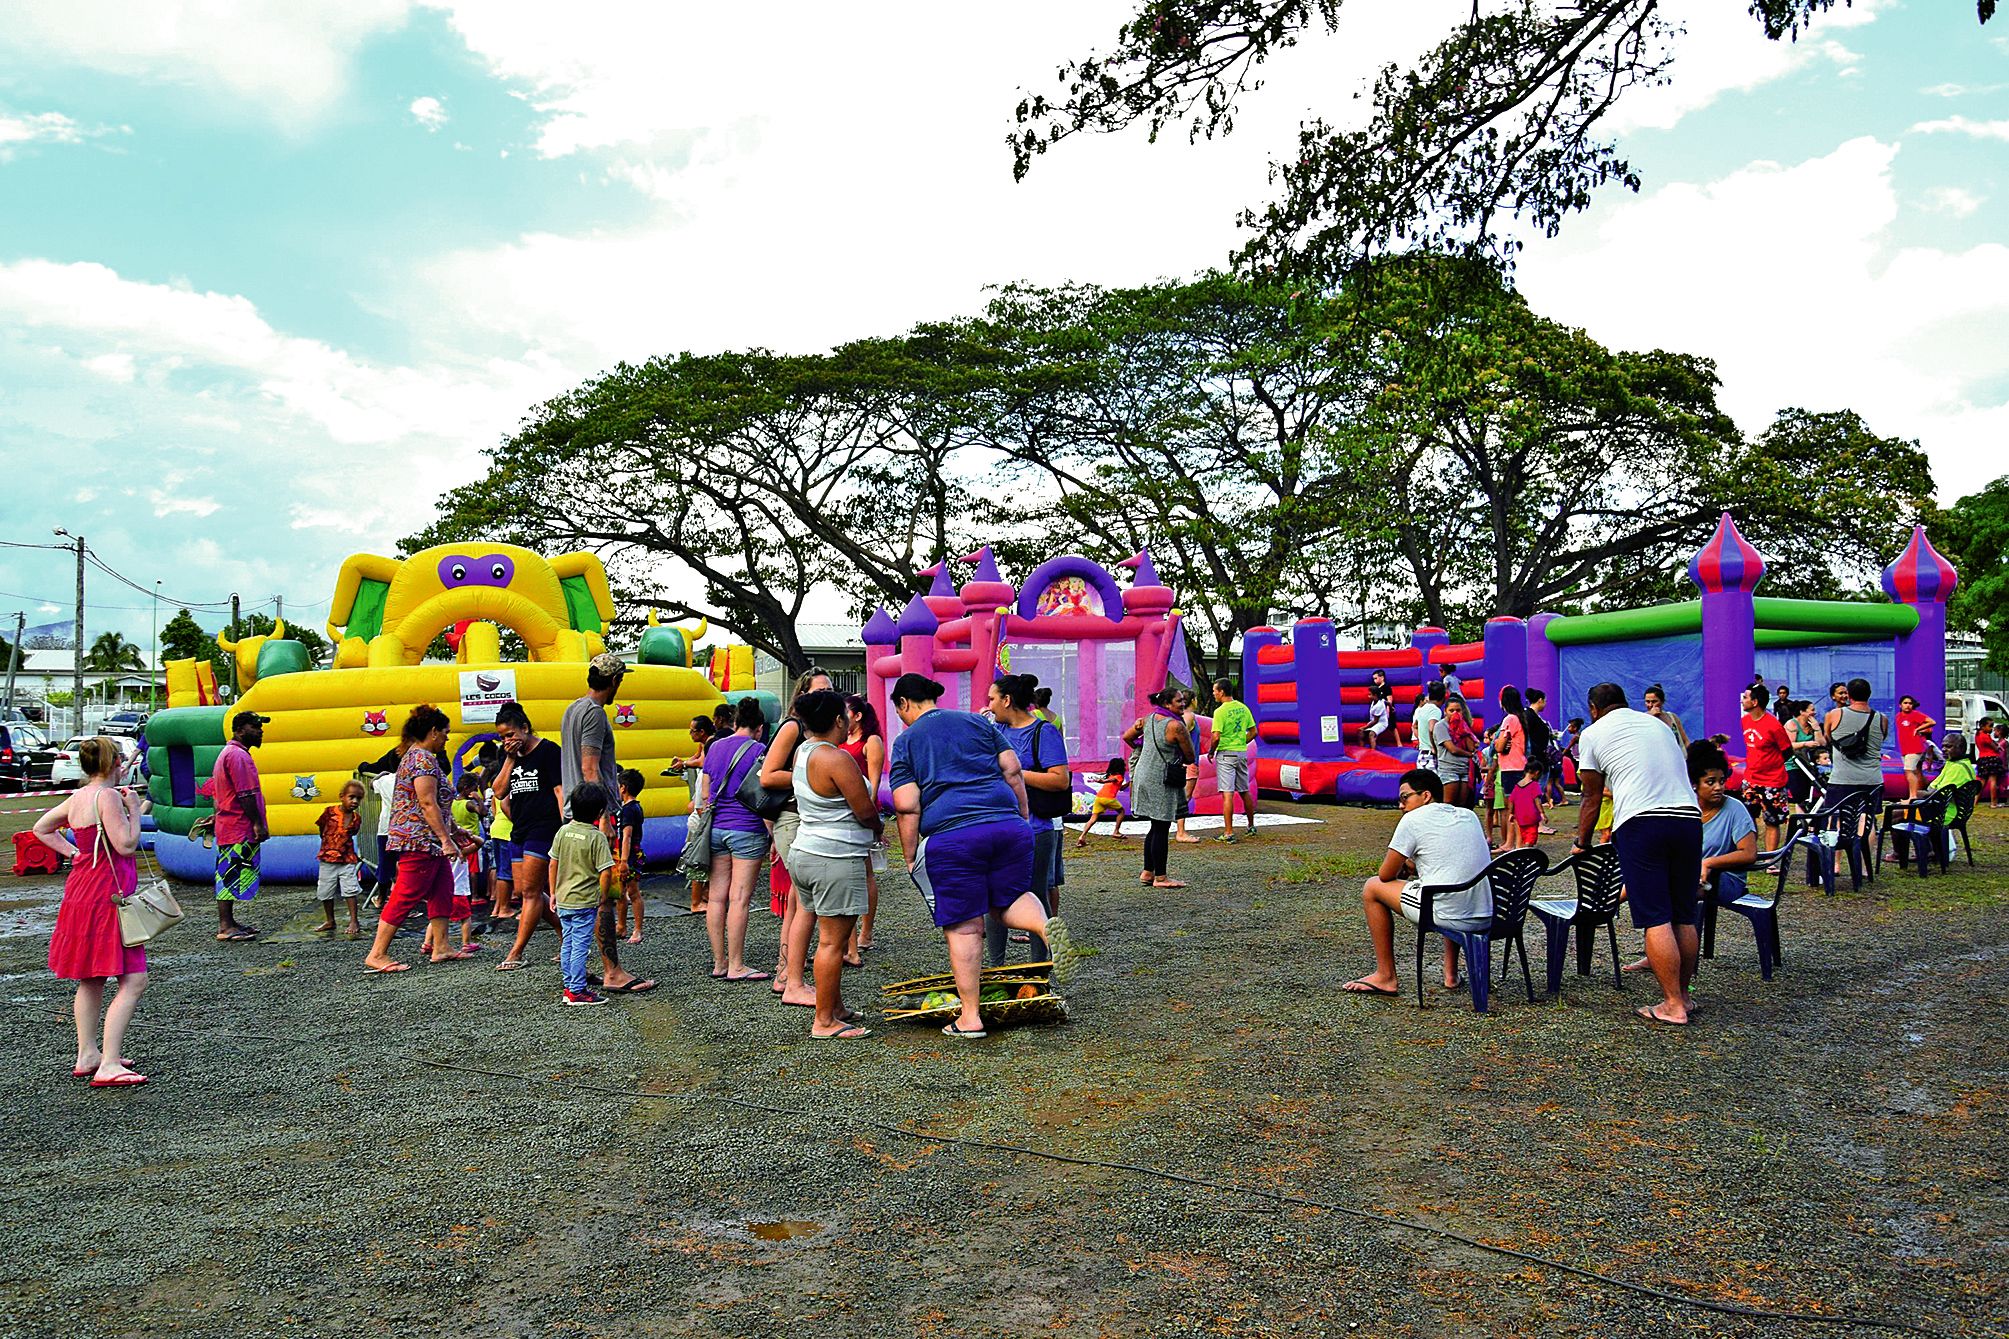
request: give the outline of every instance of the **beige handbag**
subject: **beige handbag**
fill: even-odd
[[[114,895],[113,901],[118,911],[123,944],[127,947],[136,947],[147,943],[185,917],[151,851],[141,848],[149,876],[129,896]],[[93,862],[98,858],[98,845],[102,838],[102,812],[99,812],[100,825],[93,832]]]

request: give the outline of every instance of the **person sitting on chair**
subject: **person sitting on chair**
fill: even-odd
[[[1418,768],[1403,774],[1398,784],[1398,805],[1402,812],[1376,875],[1363,886],[1363,903],[1376,957],[1375,972],[1344,984],[1346,992],[1392,997],[1400,994],[1393,941],[1396,914],[1413,925],[1421,919],[1420,889],[1425,885],[1441,887],[1460,885],[1484,873],[1492,858],[1483,826],[1471,810],[1443,803],[1443,782],[1436,772]],[[1490,882],[1481,878],[1469,888],[1433,899],[1432,921],[1448,929],[1478,930],[1491,923],[1493,908]],[[1444,949],[1444,984],[1447,990],[1458,985],[1456,947],[1447,939]]]

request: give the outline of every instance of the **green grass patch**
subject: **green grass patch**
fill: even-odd
[[[1329,852],[1310,852],[1294,850],[1287,853],[1284,868],[1269,879],[1271,883],[1299,886],[1363,879],[1374,875],[1380,867],[1380,850],[1370,854],[1347,851]]]

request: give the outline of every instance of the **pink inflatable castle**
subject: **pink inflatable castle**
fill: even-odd
[[[1052,711],[1059,717],[1075,774],[1099,774],[1110,759],[1124,754],[1121,733],[1150,707],[1147,700],[1171,679],[1193,683],[1172,589],[1162,584],[1145,551],[1117,565],[1133,577],[1126,590],[1106,568],[1088,558],[1068,554],[1040,564],[1017,589],[1002,578],[989,546],[959,561],[975,569],[959,590],[944,563],[921,571],[933,580],[927,594],[914,596],[897,617],[877,608],[863,628],[869,696],[892,742],[901,728],[888,699],[890,684],[905,672],[919,672],[946,685],[943,707],[982,711],[990,684],[1002,673],[1032,673],[1053,692]],[[1204,768],[1193,812],[1218,812],[1210,768]],[[1200,710],[1210,710],[1210,697],[1204,694]]]

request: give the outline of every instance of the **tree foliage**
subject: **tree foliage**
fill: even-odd
[[[1251,265],[1330,279],[1366,256],[1421,245],[1439,249],[1513,249],[1501,232],[1508,219],[1551,235],[1602,186],[1615,182],[1637,191],[1641,179],[1603,128],[1609,112],[1632,88],[1666,82],[1681,31],[1663,15],[1660,0],[1474,1],[1469,15],[1411,67],[1388,64],[1370,88],[1368,121],[1359,129],[1338,129],[1321,118],[1302,125],[1295,149],[1271,164],[1275,199],[1240,215],[1251,235],[1239,258]],[[1190,140],[1230,133],[1242,98],[1260,87],[1260,66],[1301,40],[1339,32],[1344,0],[1146,0],[1119,29],[1112,49],[1060,65],[1057,94],[1030,93],[1019,102],[1011,142],[1015,176],[1022,179],[1038,156],[1074,134],[1115,132],[1142,122],[1152,137],[1181,126]],[[1748,7],[1767,38],[1790,39],[1836,0],[1754,0]],[[1992,18],[1995,0],[1977,0],[1979,22]]]
[[[145,663],[141,650],[117,631],[106,631],[97,637],[85,654],[83,668],[95,672],[114,672],[145,669]]]
[[[1368,629],[1432,621],[1467,636],[1488,616],[1633,605],[1685,595],[1685,562],[1727,509],[1771,561],[1767,593],[1828,595],[1864,589],[1931,494],[1929,466],[1915,443],[1877,436],[1853,413],[1790,409],[1748,442],[1718,405],[1715,366],[1696,353],[1615,350],[1537,313],[1485,258],[1408,254],[1365,264],[1330,289],[1225,274],[1128,288],[1015,286],[998,291],[982,313],[808,358],[749,353],[673,357],[617,369],[542,407],[488,458],[485,475],[443,497],[440,521],[405,547],[494,535],[542,549],[590,547],[606,559],[625,613],[701,614],[795,667],[805,662],[796,628],[818,588],[896,607],[908,598],[918,566],[990,542],[1009,572],[1069,550],[1112,564],[1148,548],[1199,642],[1225,653],[1249,627],[1314,612]]]
[[[1986,668],[1999,673],[2009,671],[2009,475],[1961,499],[1932,519],[1931,531],[1935,545],[1959,571],[1960,584],[1948,609],[1949,624],[1959,629],[1979,633],[1986,651]]]
[[[656,359],[615,369],[540,407],[517,433],[489,453],[485,477],[448,494],[438,523],[403,542],[406,550],[488,534],[539,548],[585,547],[601,553],[623,603],[678,617],[702,615],[796,668],[807,664],[796,630],[810,592],[824,584],[898,604],[908,597],[913,569],[966,544],[978,503],[945,467],[954,448],[936,411],[938,361],[915,358],[906,341],[867,341],[818,357],[786,357],[761,351]],[[667,592],[694,585],[702,591],[696,598]]]

